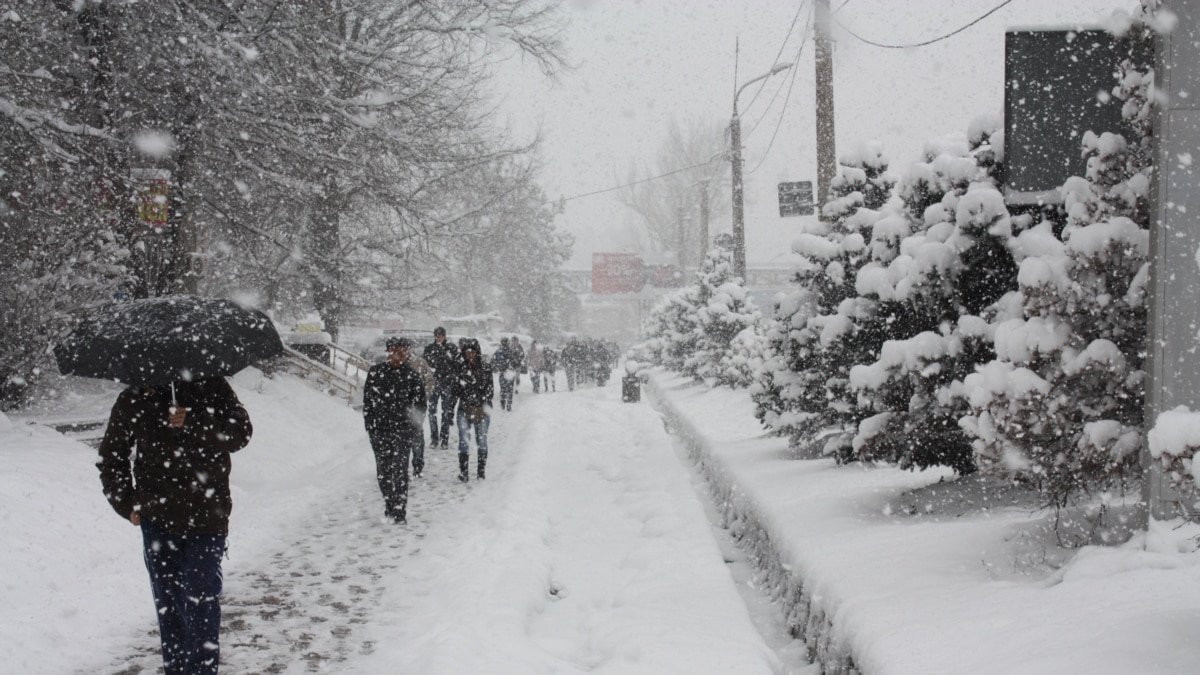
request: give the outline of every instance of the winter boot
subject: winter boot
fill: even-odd
[[[486,455],[480,454],[478,460],[477,477],[480,479],[485,479]]]
[[[459,454],[459,472],[458,479],[462,482],[468,482],[469,478],[469,455],[465,454]]]

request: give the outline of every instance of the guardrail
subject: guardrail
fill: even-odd
[[[335,345],[330,345],[331,362],[348,364],[344,367],[337,368],[319,363],[290,347],[285,344],[284,367],[299,376],[317,384],[329,394],[345,398],[352,407],[361,407],[362,383],[358,371],[365,377],[366,369],[358,364],[350,364],[349,358],[339,356],[343,354],[365,364],[363,360],[339,347],[334,351]]]

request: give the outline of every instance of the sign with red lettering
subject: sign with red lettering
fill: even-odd
[[[639,255],[630,253],[593,253],[591,293],[598,294],[631,293],[640,291],[643,285],[643,261]]]

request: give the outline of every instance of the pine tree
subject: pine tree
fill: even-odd
[[[1061,509],[1091,490],[1111,487],[1136,474],[1137,450],[1141,445],[1148,264],[1147,203],[1150,171],[1148,100],[1153,77],[1146,65],[1126,62],[1121,65],[1113,95],[1126,102],[1122,110],[1137,136],[1130,140],[1109,132],[1085,132],[1082,145],[1087,161],[1086,176],[1069,179],[1063,187],[1067,225],[1059,233],[1047,222],[1018,236],[1016,248],[1024,257],[1019,268],[1019,312],[999,325],[994,339],[997,358],[964,381],[972,415],[963,418],[982,466],[1038,485],[1048,505]],[[1124,37],[1135,41],[1149,38],[1144,10]]]
[[[742,279],[733,275],[732,252],[721,247],[710,251],[699,271],[694,297],[696,303],[695,350],[685,361],[682,371],[698,379],[733,387],[748,385],[755,351],[762,352],[754,344],[760,315],[747,293]],[[733,353],[735,338],[738,342],[739,354]]]

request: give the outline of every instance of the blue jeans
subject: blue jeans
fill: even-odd
[[[436,443],[440,441],[448,445],[448,436],[455,408],[455,399],[452,393],[452,385],[448,383],[436,383],[428,399],[428,408],[430,435],[432,442]],[[441,422],[439,431],[438,416],[438,406],[441,401]]]
[[[219,633],[221,618],[219,599],[223,584],[221,560],[226,550],[225,535],[209,534],[176,535],[166,531],[144,519],[141,523],[144,547],[144,559],[150,579],[158,619],[165,675],[217,674],[219,664]]]
[[[474,426],[478,455],[479,459],[486,459],[488,452],[488,446],[487,435],[490,424],[490,414],[485,412],[481,422],[473,425],[468,419],[463,406],[459,405],[456,420],[459,441],[458,450],[460,456],[469,455],[468,432],[470,427]]]

